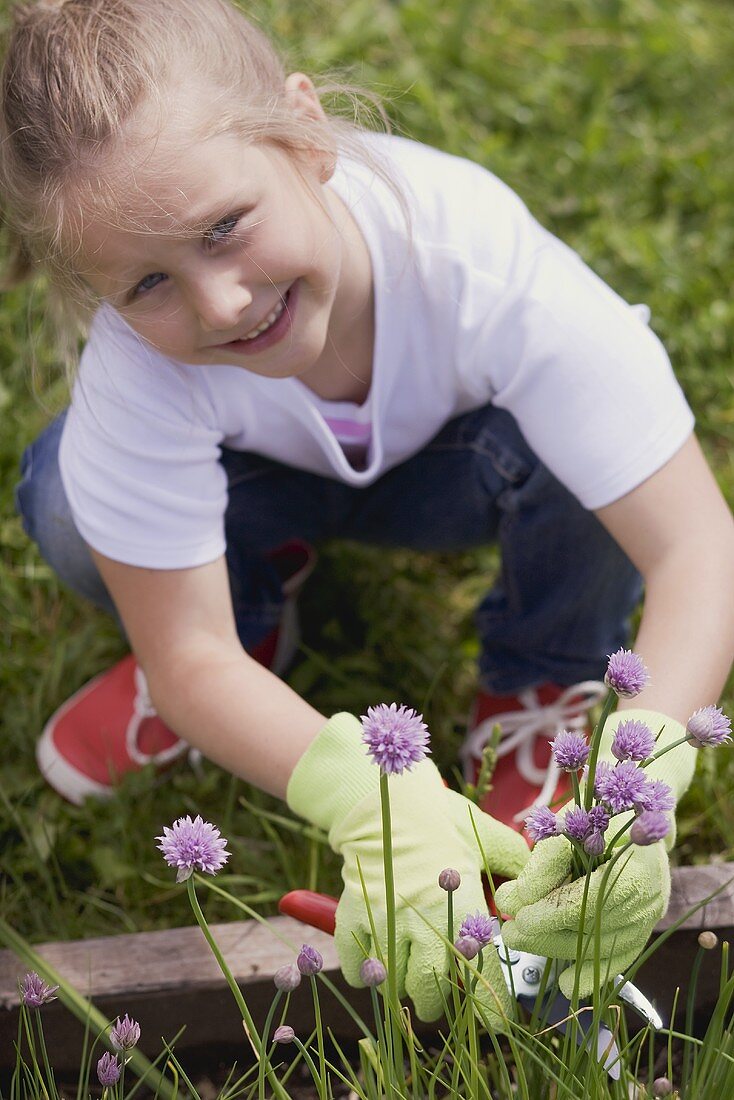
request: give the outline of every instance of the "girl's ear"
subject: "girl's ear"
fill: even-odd
[[[328,125],[328,119],[326,115],[310,78],[304,73],[297,72],[289,75],[285,82],[285,88],[288,100],[297,116],[317,122]],[[320,181],[324,183],[332,176],[336,166],[336,146],[335,145],[327,152],[322,148],[314,149],[312,155],[318,164]]]

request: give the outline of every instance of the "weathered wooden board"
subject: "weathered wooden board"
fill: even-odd
[[[150,1058],[161,1052],[163,1039],[171,1041],[182,1028],[186,1029],[176,1042],[176,1050],[224,1046],[242,1050],[241,1063],[250,1061],[250,1053],[232,995],[198,926],[177,929],[40,945],[37,950],[50,964],[111,1019],[126,1012],[142,1024],[141,1047]],[[242,989],[257,1025],[261,1027],[275,991],[271,978],[278,968],[293,961],[305,939],[323,954],[326,972],[346,990],[338,970],[333,938],[287,917],[273,917],[264,925],[254,920],[211,925],[213,933],[238,984]],[[84,1029],[56,1000],[44,1006],[44,1028],[51,1060],[60,1072],[72,1070],[78,1063]],[[0,1067],[9,1065],[13,1058],[13,1041],[16,1037],[19,1000],[17,983],[26,970],[11,952],[0,952]],[[313,1009],[310,990],[306,984],[292,995],[288,1021],[302,1032],[311,1033]],[[324,990],[325,1017],[332,1023],[345,1014],[336,1000]],[[367,1013],[370,1004],[365,1000],[360,1007]]]
[[[715,897],[707,904],[695,912],[682,923],[681,928],[722,930],[734,927],[734,863],[721,863],[713,862],[706,865],[676,868],[672,871],[671,897],[667,913],[656,928],[661,931],[677,922],[681,916],[690,912],[704,898],[716,893]]]
[[[184,928],[45,944],[36,950],[87,997],[123,998],[151,993],[173,994],[221,988],[223,980],[220,969],[198,926]],[[238,983],[245,987],[269,981],[280,966],[293,961],[305,938],[323,954],[326,970],[337,969],[338,963],[333,938],[287,917],[278,916],[268,920],[266,924],[250,920],[211,925],[211,930]],[[0,952],[0,1009],[18,1005],[17,977],[23,975],[24,969],[10,952]]]
[[[177,1051],[223,1048],[242,1051],[240,1063],[249,1061],[249,1054],[234,1001],[198,926],[179,929],[42,945],[36,949],[61,974],[87,996],[111,1019],[127,1012],[142,1024],[142,1047],[149,1056],[156,1056],[162,1048],[161,1039],[171,1040],[183,1026],[186,1030],[176,1043]],[[685,1002],[685,990],[700,928],[714,929],[724,940],[734,936],[734,864],[715,864],[674,870],[670,910],[656,931],[663,931],[705,897],[721,888],[719,895],[685,923],[638,974],[637,982],[665,1015],[670,1010],[676,986],[682,986],[681,1003]],[[340,975],[332,938],[286,917],[274,917],[265,923],[246,921],[215,925],[212,930],[227,962],[244,993],[257,1024],[262,1024],[274,992],[272,976],[279,967],[292,961],[305,939],[323,954],[326,972],[343,993],[348,990]],[[18,983],[26,969],[11,952],[0,952],[0,1068],[12,1064],[19,1004]],[[45,1031],[52,1061],[60,1071],[78,1066],[83,1028],[57,1001],[43,1007]],[[322,1016],[338,1037],[356,1038],[359,1031],[335,998],[324,989]],[[310,990],[305,982],[293,996],[288,1021],[303,1034],[311,1031],[313,1015]],[[702,1018],[713,1002],[718,988],[718,952],[711,952],[711,964],[702,968],[698,1001]],[[368,1020],[372,1011],[366,992],[348,989],[350,1002]]]
[[[672,875],[671,898],[667,913],[655,929],[656,933],[662,933],[691,911],[705,898],[717,892],[713,899],[686,918],[679,927],[655,952],[638,972],[635,982],[653,1001],[667,1023],[671,1023],[671,1015],[678,991],[675,1026],[682,1031],[692,964],[699,950],[698,937],[701,930],[708,929],[715,932],[721,941],[734,941],[734,863],[712,863],[706,865],[673,869]],[[703,1035],[719,993],[721,951],[717,949],[707,952],[703,960],[696,988],[694,1032],[699,1037]]]

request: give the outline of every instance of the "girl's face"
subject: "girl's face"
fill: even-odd
[[[94,291],[113,306],[139,335],[167,356],[189,364],[233,364],[270,377],[304,376],[316,365],[330,337],[344,333],[369,294],[371,279],[366,247],[353,249],[355,223],[333,191],[323,185],[333,172],[333,159],[314,152],[300,163],[300,176],[292,157],[271,143],[251,144],[232,132],[194,141],[191,136],[205,120],[207,98],[189,92],[162,133],[142,144],[136,139],[136,166],[124,175],[123,208],[132,214],[122,229],[92,215],[84,221],[82,235],[83,275]],[[309,94],[309,79],[296,73],[288,80],[304,113],[321,112],[320,104]],[[255,340],[253,330],[270,326]]]

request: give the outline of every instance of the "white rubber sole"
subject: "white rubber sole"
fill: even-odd
[[[45,726],[37,743],[35,751],[38,767],[46,782],[64,798],[75,805],[81,805],[86,798],[108,798],[112,796],[114,788],[91,779],[72,766],[59,752],[54,743],[53,735],[56,724],[74,706],[90,692],[105,673],[101,673],[77,691],[54,713]],[[301,569],[284,583],[283,588],[286,598],[282,610],[277,642],[270,671],[281,678],[287,672],[300,644],[300,634],[297,604],[297,595],[305,580],[313,570],[316,558],[315,553]]]
[[[99,677],[95,677],[68,700],[56,711],[44,728],[35,750],[38,767],[48,784],[68,801],[76,805],[81,805],[86,797],[102,798],[111,796],[112,789],[89,778],[68,763],[58,751],[54,743],[53,734],[56,725],[66,712],[92,689]]]
[[[90,691],[99,677],[95,677],[66,701],[54,714],[44,728],[35,748],[36,759],[40,771],[47,783],[65,799],[75,805],[81,805],[86,798],[110,798],[113,793],[113,788],[91,779],[72,766],[59,752],[55,745],[53,735],[56,724],[66,712]],[[276,675],[282,677],[289,668],[300,642],[298,614],[295,599],[284,604],[278,637],[271,670]]]

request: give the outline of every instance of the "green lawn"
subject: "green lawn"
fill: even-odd
[[[732,144],[734,45],[729,6],[710,0],[545,0],[544,4],[507,0],[409,0],[397,4],[382,0],[272,0],[252,10],[288,51],[291,67],[317,75],[330,69],[387,97],[389,114],[400,132],[484,163],[518,191],[540,221],[574,247],[626,300],[647,302],[698,420],[699,434],[725,494],[734,501],[734,349],[734,154]],[[64,403],[64,384],[52,349],[38,335],[44,308],[43,287],[6,294],[0,301],[0,385],[2,486],[0,612],[5,647],[0,676],[2,767],[0,774],[0,913],[33,939],[91,935],[191,922],[185,896],[172,896],[152,837],[180,813],[199,812],[220,824],[235,853],[232,866],[242,897],[267,907],[286,888],[302,885],[336,889],[336,861],[305,837],[244,808],[239,800],[278,812],[282,807],[205,763],[202,778],[182,764],[164,781],[137,776],[109,804],[70,808],[45,787],[36,770],[32,746],[47,716],[75,689],[126,651],[113,625],[62,589],[29,543],[14,512],[11,494],[22,449]],[[290,682],[325,713],[396,699],[426,709],[437,762],[450,772],[474,686],[476,643],[470,614],[497,565],[494,551],[437,557],[340,545],[326,548],[303,602],[305,650]],[[734,857],[734,754],[726,749],[703,758],[695,791],[686,797],[677,858]],[[30,383],[31,360],[37,360],[39,381]],[[732,713],[732,686],[723,701]]]

